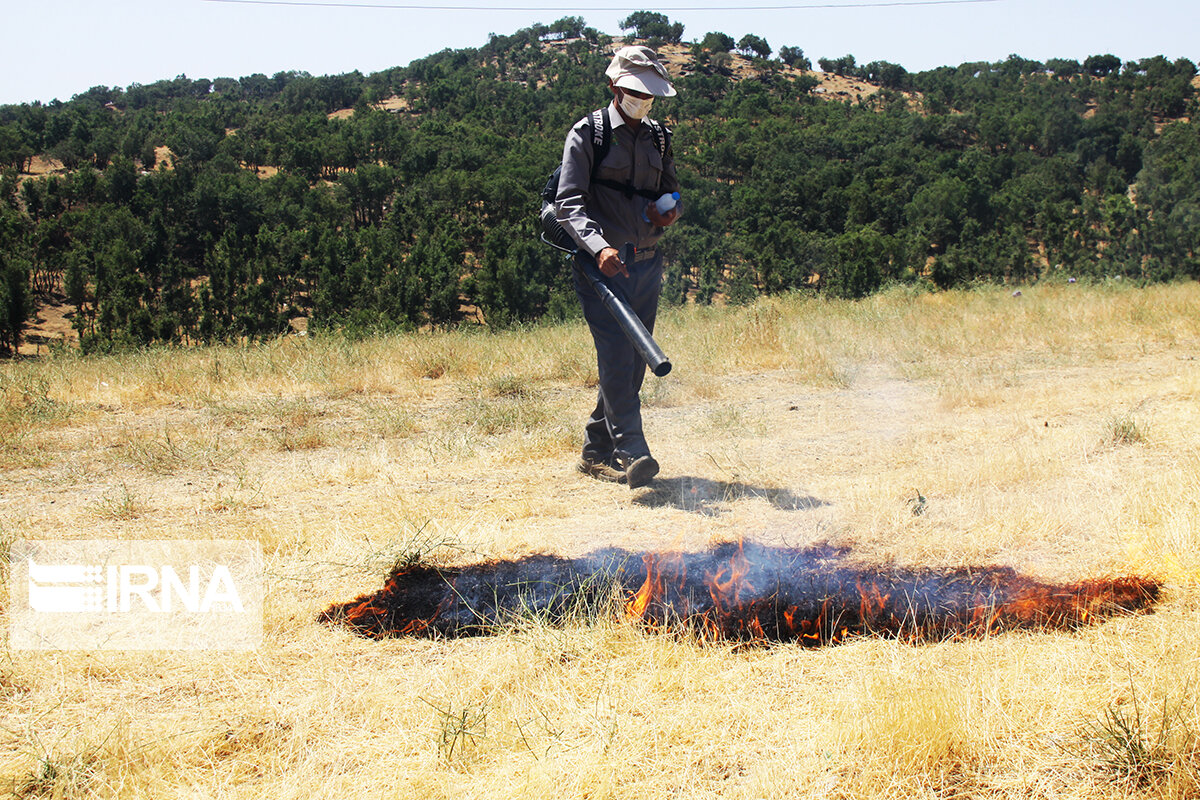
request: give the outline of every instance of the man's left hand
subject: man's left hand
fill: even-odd
[[[659,213],[657,208],[654,203],[649,203],[646,210],[647,218],[655,225],[659,227],[667,227],[674,223],[679,217],[679,210],[678,206],[673,207],[665,214]]]

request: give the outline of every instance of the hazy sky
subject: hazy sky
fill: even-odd
[[[771,10],[752,10],[728,0],[679,0],[649,7],[616,0],[575,8],[538,0],[500,0],[505,7],[474,0],[345,0],[360,5],[425,5],[423,9],[234,4],[209,0],[9,0],[3,19],[6,34],[0,51],[0,104],[66,99],[95,85],[123,87],[186,75],[192,78],[238,77],[297,69],[319,76],[359,70],[365,74],[400,65],[442,49],[483,46],[490,32],[505,35],[532,24],[576,14],[604,33],[620,34],[618,23],[634,9],[649,8],[685,25],[684,40],[699,39],[708,31],[721,31],[738,39],[748,32],[764,37],[775,50],[784,45],[799,46],[812,59],[853,54],[861,64],[875,59],[896,62],[913,71],[972,61],[998,61],[1013,53],[1039,60],[1113,53],[1126,61],[1158,54],[1200,60],[1200,3],[1195,0],[997,0],[968,4],[855,6],[872,0],[747,0],[748,5],[769,6]]]

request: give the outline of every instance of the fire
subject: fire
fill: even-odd
[[[629,600],[625,605],[626,616],[638,619],[644,619],[648,608],[653,598],[657,595],[661,595],[662,589],[658,571],[656,569],[656,558],[654,554],[648,553],[643,556],[646,572],[646,578],[641,587]]]
[[[719,614],[723,608],[735,608],[742,604],[741,598],[744,591],[748,596],[754,593],[754,588],[746,579],[750,566],[744,554],[743,543],[739,541],[735,552],[727,565],[721,566],[715,575],[705,575],[705,582],[708,587],[715,611]]]
[[[852,636],[871,635],[917,641],[987,635],[1013,629],[1055,630],[1097,623],[1118,614],[1151,612],[1162,588],[1158,581],[1137,577],[1092,579],[1066,584],[1044,583],[999,566],[938,570],[912,570],[892,566],[864,567],[850,565],[845,551],[828,548],[789,549],[736,542],[699,553],[634,553],[610,549],[574,560],[546,554],[447,569],[421,564],[396,569],[380,591],[326,609],[320,620],[345,624],[365,636],[459,636],[491,633],[529,617],[557,624],[587,614],[611,613],[616,595],[618,613],[650,630],[692,630],[702,638],[753,642],[792,641],[811,646],[838,643]]]

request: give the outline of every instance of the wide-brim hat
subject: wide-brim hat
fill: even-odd
[[[657,97],[671,97],[678,94],[670,81],[666,68],[658,59],[657,53],[648,47],[635,45],[621,48],[616,51],[605,74],[616,86],[641,92]]]

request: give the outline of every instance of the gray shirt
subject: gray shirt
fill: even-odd
[[[621,191],[591,183],[594,152],[590,138],[589,115],[575,125],[566,138],[555,206],[558,219],[571,237],[588,253],[595,257],[606,247],[620,248],[631,241],[640,252],[652,249],[665,230],[645,220],[643,214],[649,201],[637,195],[628,197]],[[673,159],[663,160],[648,125],[640,124],[635,129],[626,124],[613,103],[608,109],[612,129],[611,145],[597,173],[596,177],[663,193],[679,191]]]

